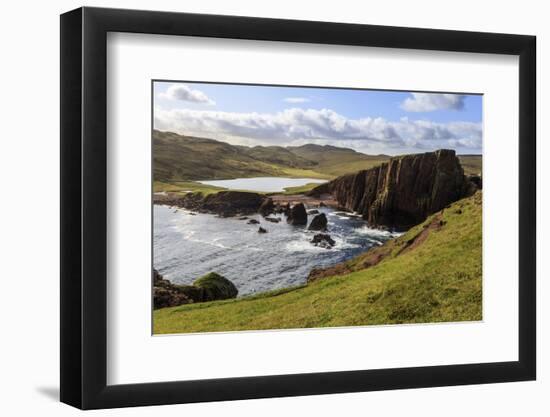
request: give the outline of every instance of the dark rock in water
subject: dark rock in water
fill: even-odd
[[[234,284],[229,280],[222,276],[214,272],[211,272],[193,282],[193,286],[203,290],[203,301],[210,301],[236,298],[238,291]]]
[[[371,224],[378,226],[382,225],[401,228],[408,228],[425,220],[427,216],[440,210],[450,203],[474,193],[478,186],[466,177],[454,150],[442,150],[433,152],[401,156],[392,158],[387,162],[373,168],[342,176],[319,186],[310,191],[308,195],[317,197],[329,193],[335,198],[339,205],[350,211],[358,213]]]
[[[291,209],[290,203],[287,203],[283,208],[283,213],[288,217],[290,215]]]
[[[259,233],[264,234],[262,233],[267,233],[267,230],[261,227],[259,227],[258,232]]]
[[[316,209],[311,209],[313,210],[309,210],[307,211],[308,215],[318,214],[320,212]]]
[[[260,222],[258,220],[254,219],[250,219],[247,223],[248,224],[259,224]]]
[[[265,217],[265,220],[273,223],[278,223],[282,220],[280,218],[272,217]]]
[[[237,220],[245,220],[250,219],[246,216],[242,216],[244,217],[241,217]]]
[[[316,246],[321,247],[328,249],[332,248],[335,244],[336,242],[327,234],[315,234],[312,240],[311,241],[312,244]]]
[[[320,213],[315,216],[311,222],[308,228],[309,230],[320,231],[326,231],[328,222],[327,219],[326,215],[324,213]]]
[[[194,216],[197,214],[193,212],[189,212],[188,214]]]
[[[287,222],[293,225],[307,225],[307,213],[305,207],[303,203],[299,203],[291,207],[287,216]]]
[[[205,197],[201,209],[227,216],[244,215],[256,212],[262,203],[263,198],[260,194],[247,192],[226,191],[210,194]]]
[[[274,208],[273,212],[279,214],[285,213],[285,208],[278,203],[277,203]]]
[[[264,217],[269,215],[274,211],[275,207],[275,206],[272,199],[268,197],[269,198],[265,198],[260,207],[258,211]]]
[[[319,205],[317,206],[322,207],[326,207],[326,204],[323,202],[319,202]]]

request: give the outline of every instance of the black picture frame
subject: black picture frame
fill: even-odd
[[[93,8],[84,7],[61,15],[61,359],[61,401],[82,409],[89,409],[305,395],[534,380],[536,376],[536,114],[536,38],[531,36],[304,21],[147,11]],[[107,386],[107,275],[107,180],[106,41],[108,32],[120,32],[328,44],[514,55],[519,56],[519,320],[519,361],[403,368],[233,378]]]

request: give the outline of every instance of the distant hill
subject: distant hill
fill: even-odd
[[[389,160],[389,155],[367,155],[351,149],[325,145],[310,144],[286,147],[278,146],[238,146],[211,139],[179,135],[175,133],[154,130],[153,138],[154,180],[161,182],[225,179],[260,176],[277,176],[319,178],[333,178],[348,173],[371,168]],[[463,155],[459,157],[466,174],[479,174],[481,170],[481,155]]]
[[[295,147],[287,147],[292,153],[316,162],[316,170],[332,176],[338,176],[346,173],[353,172],[363,169],[367,169],[386,161],[391,157],[387,155],[367,155],[348,148],[343,148],[327,145],[306,144],[306,145]]]
[[[475,175],[480,175],[482,171],[482,155],[458,155],[461,164],[466,174]]]
[[[216,179],[271,175],[275,176],[281,173],[275,165],[261,161],[247,154],[245,149],[222,142],[203,138],[182,136],[171,132],[161,132],[154,130],[153,135],[153,149],[154,177],[156,181],[187,180]]]
[[[246,147],[242,146],[241,149],[249,156],[255,159],[268,163],[286,166],[296,168],[313,168],[316,164],[314,161],[301,156],[293,152],[288,148],[277,146],[264,146]]]
[[[234,145],[210,139],[180,135],[170,132],[163,132],[155,130],[153,134],[154,180],[164,182],[194,180],[227,179],[241,177],[268,176],[278,176],[324,178],[330,178],[346,173],[368,168],[388,160],[388,155],[370,156],[355,151],[351,149],[310,144],[296,147],[266,146],[247,147]]]

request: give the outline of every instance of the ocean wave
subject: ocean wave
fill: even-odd
[[[313,239],[313,234],[305,234],[301,239],[292,241],[286,244],[286,250],[291,252],[295,251],[300,252],[324,252],[328,250],[322,247],[316,246],[311,243],[312,237]],[[332,249],[336,251],[347,249],[352,249],[361,247],[361,245],[356,243],[349,242],[344,238],[340,236],[331,234],[331,238],[336,242]]]
[[[388,238],[397,237],[403,234],[404,233],[400,233],[392,231],[380,229],[371,228],[365,225],[361,227],[354,229],[354,232],[361,235],[371,236],[375,237]]]

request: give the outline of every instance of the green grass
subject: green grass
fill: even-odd
[[[200,192],[205,195],[213,193],[220,191],[226,190],[225,188],[203,184],[191,181],[184,181],[168,182],[154,181],[153,192],[176,192],[174,193],[182,192]]]
[[[319,183],[308,183],[302,186],[286,187],[284,189],[285,191],[281,194],[288,195],[294,195],[303,194],[307,192],[320,185]],[[278,193],[276,194],[280,194],[282,193]]]
[[[335,176],[310,169],[292,168],[285,167],[281,169],[282,177],[299,178],[327,179],[331,179]]]
[[[480,175],[482,171],[482,155],[457,155],[464,170],[465,174],[472,175]]]
[[[154,334],[322,327],[482,320],[482,263],[481,192],[474,196],[457,202],[440,213],[443,226],[438,229],[430,230],[425,240],[406,251],[401,250],[433,220],[433,216],[422,224],[415,227],[399,238],[387,243],[389,255],[377,265],[366,269],[361,269],[366,255],[361,255],[348,263],[353,272],[338,276],[328,277],[296,289],[288,289],[241,299],[194,304],[162,309],[154,311]]]
[[[265,176],[330,179],[342,174],[368,168],[390,158],[386,156],[370,156],[345,148],[315,145],[311,144],[298,147],[264,146],[249,147],[232,145],[227,143],[205,138],[184,136],[169,132],[155,131],[153,133],[154,180],[165,182],[210,179],[226,179]]]

